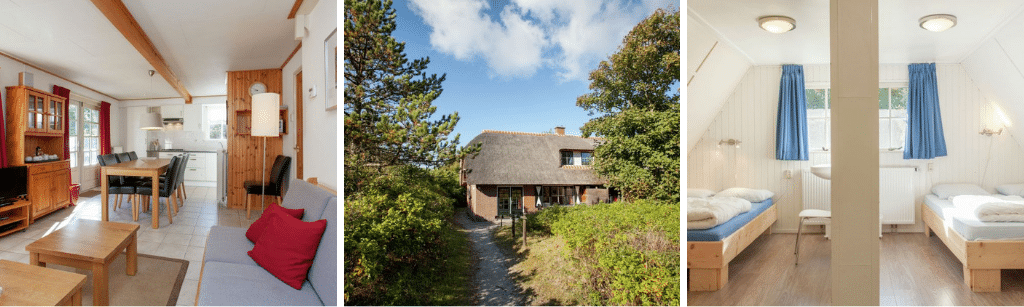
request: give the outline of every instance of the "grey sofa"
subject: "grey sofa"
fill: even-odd
[[[245,236],[246,228],[215,226],[211,228],[207,239],[196,304],[200,306],[219,305],[243,305],[250,306],[273,305],[337,305],[337,237],[338,233],[337,212],[337,196],[314,185],[298,179],[292,179],[289,188],[283,200],[282,207],[292,209],[305,208],[302,220],[306,223],[326,218],[327,225],[308,275],[300,290],[296,290],[278,279],[260,266],[246,253],[255,247]]]

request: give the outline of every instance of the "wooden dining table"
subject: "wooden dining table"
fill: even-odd
[[[151,199],[152,211],[152,228],[159,229],[159,176],[165,172],[169,167],[170,159],[140,158],[141,159],[104,166],[101,166],[102,221],[109,221],[108,194],[109,189],[108,176],[130,176],[147,177],[151,178],[152,188],[152,195]]]

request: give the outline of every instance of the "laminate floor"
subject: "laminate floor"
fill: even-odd
[[[831,305],[830,241],[819,234],[806,235],[801,238],[801,262],[795,266],[793,253],[795,234],[771,234],[760,237],[730,263],[729,281],[722,290],[714,292],[687,292],[687,305]],[[979,305],[1024,305],[1024,270],[1002,270],[1002,291],[995,293],[973,293],[963,281],[962,265],[936,236],[926,238],[921,233],[886,234],[880,240],[880,306]]]

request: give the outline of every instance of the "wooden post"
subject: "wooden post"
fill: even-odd
[[[523,248],[525,249],[527,246],[527,241],[526,236],[527,238],[526,222],[526,218],[525,214],[524,214],[521,220],[522,220],[523,226],[523,232],[522,230],[523,236]]]

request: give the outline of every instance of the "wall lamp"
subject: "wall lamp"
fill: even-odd
[[[979,132],[979,134],[987,136],[997,135],[1001,135],[1002,131],[1003,133],[1003,128],[999,128],[998,130],[990,128],[986,128]]]
[[[718,144],[719,149],[723,144],[734,146],[739,149],[741,141],[734,139],[722,139]]]

